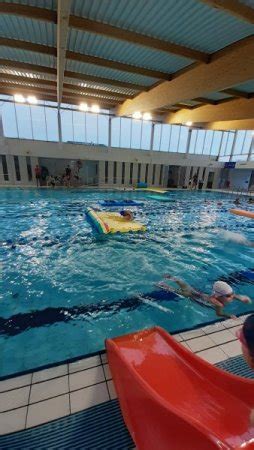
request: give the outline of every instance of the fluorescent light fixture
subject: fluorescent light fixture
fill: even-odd
[[[34,96],[28,96],[27,98],[27,102],[31,104],[37,104],[38,102],[37,98]]]
[[[23,95],[19,94],[15,94],[14,96],[14,100],[15,102],[24,103],[25,101],[25,99]]]
[[[151,113],[147,112],[143,114],[143,120],[148,120],[148,121],[152,120],[152,116]]]
[[[190,126],[188,127],[192,126],[193,122],[191,121],[187,121],[186,124],[186,126]]]
[[[95,113],[99,113],[100,111],[100,109],[98,105],[95,104],[91,106],[91,112]]]
[[[142,116],[141,112],[137,111],[133,113],[132,117],[135,119],[141,119],[142,117]]]
[[[80,103],[79,108],[81,111],[87,111],[88,110],[88,106],[87,103]]]

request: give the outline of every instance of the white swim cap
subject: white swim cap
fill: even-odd
[[[221,281],[216,281],[213,285],[213,295],[220,296],[225,296],[229,295],[233,293],[233,289],[225,282]]]

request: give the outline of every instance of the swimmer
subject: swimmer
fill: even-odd
[[[185,297],[193,299],[193,300],[200,299],[210,303],[215,306],[216,315],[219,317],[229,318],[232,319],[236,319],[237,317],[233,315],[224,312],[224,307],[235,299],[240,301],[244,303],[251,303],[251,300],[248,296],[238,295],[234,293],[232,288],[225,282],[221,281],[216,281],[213,285],[213,289],[211,295],[206,294],[195,289],[182,280],[176,277],[169,275],[165,275],[164,278],[168,279],[174,282],[179,286],[180,290],[174,290],[179,294]],[[162,282],[157,285],[172,292],[172,288],[166,284],[166,283]]]
[[[232,202],[236,205],[240,205],[241,203],[239,198],[237,198]]]
[[[254,242],[249,241],[242,233],[238,233],[229,231],[222,231],[220,234],[222,238],[228,241],[232,241],[236,243],[241,245],[245,245],[249,247],[254,247]]]
[[[222,206],[224,204],[221,202],[217,202],[218,207],[219,206]]]
[[[251,197],[248,199],[248,203],[252,204],[253,202],[254,204],[254,197]]]
[[[125,218],[125,220],[129,221],[133,221],[134,220],[133,213],[129,210],[122,210],[121,212],[120,210],[120,215]]]

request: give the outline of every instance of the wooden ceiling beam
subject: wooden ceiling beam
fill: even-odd
[[[21,70],[26,72],[35,73],[42,73],[46,74],[55,75],[56,77],[57,72],[55,68],[46,67],[39,65],[30,64],[12,60],[4,59],[0,59],[0,66],[7,67],[11,68],[17,71]]]
[[[234,97],[244,98],[248,99],[250,94],[246,92],[240,91],[236,89],[226,89],[222,91],[220,91],[226,94],[230,95]]]
[[[25,5],[14,3],[0,2],[0,13],[4,14],[22,16],[27,18],[49,22],[57,23],[57,12],[49,9]]]
[[[140,75],[166,80],[172,79],[171,74],[162,72],[156,70],[144,68],[145,67],[131,65],[123,63],[117,61],[109,60],[95,56],[87,55],[75,52],[67,51],[66,54],[66,58],[70,60],[82,62],[99,66],[105,67],[116,70],[132,73],[136,73]]]
[[[120,88],[122,87],[135,90],[143,91],[147,91],[149,88],[149,86],[140,85],[132,83],[125,82],[118,80],[103,77],[99,77],[91,75],[87,75],[83,73],[69,71],[65,71],[65,77],[71,78],[74,79],[85,82],[88,81],[115,86]]]
[[[109,37],[114,39],[126,41],[130,43],[169,53],[184,57],[196,61],[200,61],[206,64],[209,60],[209,55],[203,52],[199,51],[180,45],[155,38],[131,31],[126,30],[110,25],[85,18],[72,15],[71,14],[69,23],[70,27],[80,30],[84,32],[89,32]],[[24,5],[0,2],[0,13],[17,15],[43,21],[57,23],[57,12],[46,9]]]
[[[212,8],[221,10],[242,20],[253,24],[254,22],[254,9],[237,0],[201,0],[202,2],[207,4],[212,7]]]
[[[11,74],[7,74],[3,73],[0,72],[0,82],[2,83],[4,82],[8,84],[13,82],[20,83],[31,83],[46,86],[52,86],[56,87],[56,81],[52,80],[48,80],[37,78],[33,78],[25,76],[20,76]]]
[[[243,39],[240,44],[238,41],[236,45],[231,47],[217,58],[212,58],[209,65],[201,64],[197,65],[190,71],[184,73],[180,76],[170,82],[166,81],[147,92],[143,92],[131,100],[126,100],[118,109],[117,113],[120,115],[130,115],[137,111],[151,111],[167,106],[183,102],[193,98],[204,97],[211,92],[221,91],[237,84],[243,83],[253,78],[254,68],[254,37],[250,39]]]
[[[71,0],[58,0],[57,5],[57,88],[58,108],[60,106],[62,99],[64,76],[66,59],[67,41],[69,29],[69,20],[71,4]]]
[[[222,102],[216,106],[210,105],[204,105],[196,109],[189,111],[183,109],[179,111],[174,114],[169,114],[166,118],[166,122],[169,123],[181,124],[190,121],[194,123],[200,123],[224,121],[241,120],[253,119],[254,115],[254,98],[249,100],[243,99],[236,99],[225,102]]]
[[[66,50],[66,59],[91,64],[102,67],[106,67],[112,69],[141,75],[165,80],[169,80],[172,78],[172,74],[161,72],[156,70],[145,68],[141,66],[136,66],[102,58],[96,56],[88,55],[70,51]],[[0,38],[0,46],[4,46],[18,49],[27,51],[31,51],[52,56],[57,57],[57,48],[16,39]]]
[[[216,105],[217,103],[217,101],[215,100],[202,97],[197,97],[199,98],[194,98],[193,101],[198,102],[202,104],[207,104]]]

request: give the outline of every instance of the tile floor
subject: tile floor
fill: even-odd
[[[0,382],[0,431],[1,435],[31,427],[77,412],[90,407],[117,398],[107,360],[106,353],[89,357],[73,363],[60,365],[56,367],[5,380]],[[241,354],[241,348],[235,334],[246,317],[242,316],[236,320],[228,320],[212,325],[174,335],[175,339],[183,345],[210,363],[214,364],[227,359]]]

